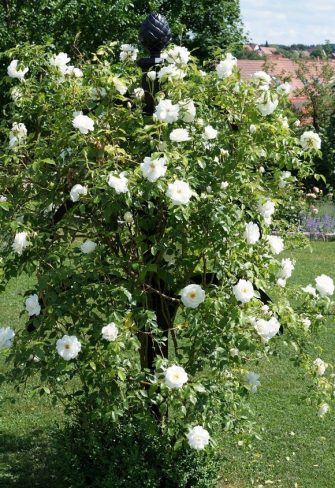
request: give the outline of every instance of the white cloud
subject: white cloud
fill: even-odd
[[[268,0],[240,0],[242,17],[247,31],[251,40],[258,43],[265,43],[266,39],[269,43],[288,44],[298,43],[313,44],[323,43],[327,39],[335,43],[335,13],[334,0],[318,0],[317,4],[314,0],[285,0],[268,2]]]

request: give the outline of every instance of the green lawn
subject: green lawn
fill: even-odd
[[[335,484],[335,445],[334,440],[335,428],[334,411],[323,420],[319,419],[313,407],[305,404],[300,400],[309,382],[290,363],[288,357],[284,359],[274,358],[259,369],[262,385],[257,394],[253,395],[252,402],[258,424],[264,427],[261,440],[254,442],[252,448],[238,447],[234,438],[225,440],[227,446],[223,462],[225,469],[222,487],[243,488],[266,486],[289,488],[333,488]],[[28,391],[24,396],[17,396],[11,386],[7,385],[1,389],[0,430],[0,487],[35,488],[68,488],[61,477],[56,461],[58,456],[52,442],[52,432],[62,420],[62,410],[50,406],[47,398],[40,398]],[[335,278],[335,242],[314,242],[312,254],[306,250],[295,254],[297,265],[292,280],[301,285],[311,284],[315,276],[323,272]],[[21,292],[31,285],[26,277],[18,281],[13,281],[5,293],[0,298],[0,309],[1,325],[20,326],[19,312],[22,307]],[[316,340],[326,350],[322,355],[323,359],[334,360],[335,342],[335,321],[331,320],[325,332]],[[18,401],[14,404],[10,401],[14,396]],[[0,362],[0,370],[5,368]]]

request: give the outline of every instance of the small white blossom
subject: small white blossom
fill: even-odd
[[[311,320],[308,318],[303,318],[302,321],[303,326],[306,331],[310,328],[311,324]]]
[[[209,444],[210,436],[208,431],[201,426],[197,425],[191,429],[187,435],[188,443],[191,448],[198,450],[202,450]]]
[[[134,97],[138,99],[142,99],[144,97],[145,93],[143,89],[144,88],[139,87],[137,88],[135,88],[133,94],[134,92]]]
[[[260,214],[263,218],[264,220],[268,219],[266,220],[271,223],[272,216],[275,211],[275,207],[274,203],[270,200],[268,200],[264,203],[260,203],[258,207],[258,210]]]
[[[61,52],[57,55],[53,55],[49,60],[50,65],[55,67],[59,69],[59,70],[62,74],[66,74],[68,67],[67,65],[70,61],[71,60],[66,53]]]
[[[164,99],[160,101],[156,107],[155,114],[154,112],[154,117],[160,121],[168,123],[172,123],[178,120],[179,114],[179,105],[177,104],[173,104],[171,100],[165,99]]]
[[[166,54],[166,59],[168,63],[185,64],[189,62],[190,58],[190,54],[189,50],[185,47],[181,46],[175,46],[167,51]]]
[[[196,114],[196,108],[194,104],[193,100],[184,100],[179,102],[179,106],[180,110],[181,118],[184,122],[190,123],[194,121]]]
[[[252,245],[259,241],[260,237],[260,233],[259,226],[256,224],[252,222],[245,224],[245,229],[243,237],[247,242],[247,243]]]
[[[280,324],[276,318],[272,317],[268,320],[260,319],[256,320],[254,326],[256,330],[256,331],[262,338],[266,342],[273,338],[276,334],[277,335],[280,329]]]
[[[220,62],[216,67],[216,71],[219,78],[222,79],[230,77],[232,75],[234,67],[237,66],[237,60],[231,53],[227,53],[225,59]]]
[[[286,280],[282,278],[278,278],[277,281],[277,285],[282,288],[285,288],[286,286]]]
[[[164,176],[167,170],[166,163],[166,158],[164,157],[156,159],[152,159],[151,157],[146,157],[141,165],[142,174],[144,178],[151,182],[155,182],[162,176]]]
[[[190,284],[182,289],[180,293],[181,295],[181,300],[185,307],[190,308],[197,308],[200,304],[204,302],[205,298],[205,292],[200,285],[194,284]]]
[[[210,125],[209,125],[204,128],[204,136],[206,140],[211,140],[216,138],[218,133],[219,132]]]
[[[257,126],[253,124],[251,124],[249,128],[250,133],[253,134],[257,131]]]
[[[7,72],[10,77],[13,78],[19,79],[21,81],[23,80],[26,74],[29,70],[29,69],[30,68],[26,67],[21,70],[17,70],[18,60],[12,60],[10,64],[7,68]]]
[[[279,254],[283,251],[284,247],[284,243],[282,238],[278,236],[272,235],[270,235],[265,237],[270,246],[271,250],[274,254]]]
[[[172,142],[177,142],[177,143],[189,141],[190,139],[189,133],[187,129],[177,128],[179,129],[175,129],[171,132],[169,137]]]
[[[27,232],[18,232],[20,233],[16,233],[12,247],[15,253],[19,254],[17,255],[22,255],[23,251],[30,245],[30,243],[27,236],[28,236]]]
[[[81,253],[88,254],[94,252],[97,246],[97,245],[94,241],[90,240],[87,240],[80,245],[80,250],[83,252]]]
[[[15,122],[12,124],[12,128],[9,136],[10,140],[9,145],[11,147],[15,147],[20,144],[24,144],[26,140],[27,136],[27,129],[24,123],[19,123]]]
[[[65,71],[63,74],[75,76],[76,78],[80,78],[83,77],[83,73],[82,70],[71,65],[72,66],[67,66]]]
[[[322,418],[329,410],[329,405],[327,403],[323,403],[320,407],[319,409],[318,416]]]
[[[222,181],[220,185],[220,188],[223,190],[227,189],[229,185],[230,184],[226,181]]]
[[[147,73],[147,77],[152,81],[156,80],[157,77],[157,73],[154,71],[150,71]]]
[[[328,366],[321,358],[317,358],[313,363],[313,364],[316,368],[317,369],[317,373],[319,376],[323,376]]]
[[[169,367],[168,367],[165,372],[165,383],[169,388],[176,389],[180,389],[188,380],[188,376],[184,369],[184,368],[174,365]]]
[[[316,290],[312,285],[308,285],[304,288],[302,288],[302,291],[315,297],[316,295]]]
[[[188,204],[193,194],[193,192],[190,187],[188,183],[180,180],[176,180],[172,183],[168,183],[168,188],[166,192],[166,196],[172,200],[173,205],[183,205]]]
[[[334,288],[335,290],[333,279],[326,275],[322,274],[315,279],[316,284],[316,288],[319,293],[322,297],[326,296],[330,296],[334,294]]]
[[[288,183],[287,179],[291,178],[291,172],[289,171],[284,171],[281,173],[280,180],[278,186],[282,189],[286,187]]]
[[[15,334],[14,330],[9,327],[1,327],[0,330],[0,349],[4,349],[12,347],[14,339]]]
[[[277,87],[277,92],[281,94],[289,95],[292,89],[291,84],[287,82],[285,82]]]
[[[246,377],[246,381],[248,385],[249,384],[251,388],[250,389],[251,393],[256,393],[257,391],[257,389],[261,384],[259,380],[260,376],[254,372],[249,372]]]
[[[274,112],[278,105],[278,99],[274,98],[273,100],[268,96],[264,96],[260,98],[259,97],[257,104],[258,110],[260,111],[261,115],[265,117],[265,116],[270,115]]]
[[[128,192],[128,179],[121,173],[119,177],[115,176],[111,173],[109,176],[108,181],[108,185],[115,190],[117,194],[125,193]]]
[[[276,277],[281,278],[285,280],[291,277],[293,271],[295,267],[293,261],[289,258],[285,258],[287,259],[282,259],[281,264],[281,268],[278,272]]]
[[[70,192],[70,199],[74,202],[78,202],[81,196],[82,195],[87,195],[87,187],[81,185],[81,184],[77,184],[73,186]]]
[[[134,219],[132,213],[128,211],[126,212],[125,212],[123,217],[125,222],[128,224],[129,224],[133,223]]]
[[[110,342],[115,341],[118,335],[118,329],[115,323],[113,322],[112,322],[107,325],[103,327],[102,327],[101,331],[103,339],[104,339]]]
[[[163,81],[168,80],[168,81],[181,80],[186,76],[186,73],[182,70],[174,65],[170,64],[172,65],[165,66],[160,69],[157,74],[158,79],[163,82]]]
[[[8,202],[7,201],[7,197],[3,195],[0,195],[0,203]]]
[[[36,316],[40,315],[41,309],[41,307],[39,303],[39,299],[37,294],[33,294],[33,295],[28,296],[25,302],[25,306],[26,310],[30,316],[36,315]]]
[[[134,46],[130,44],[122,44],[121,46],[120,59],[122,61],[136,61],[138,53],[138,49]]]
[[[258,71],[253,74],[253,80],[257,83],[255,84],[268,85],[271,83],[272,79],[270,75],[269,75],[264,71]]]
[[[293,125],[296,127],[300,127],[301,123],[301,122],[298,118],[294,123]]]
[[[321,147],[321,140],[320,136],[316,133],[312,131],[307,131],[302,134],[300,139],[300,143],[302,147],[305,151],[312,150],[319,150]]]
[[[80,113],[79,114],[75,116],[72,122],[72,124],[74,128],[79,130],[81,134],[88,134],[89,132],[94,130],[94,121],[89,117]]]
[[[237,284],[233,286],[233,292],[237,300],[243,303],[247,303],[248,302],[254,298],[254,290],[253,286],[251,282],[243,279],[240,279]]]
[[[237,348],[231,348],[229,351],[229,355],[232,357],[237,357],[239,354],[239,349]]]
[[[128,89],[126,85],[118,78],[113,78],[113,84],[115,88],[121,95],[125,95]]]
[[[81,349],[81,344],[76,336],[72,336],[64,335],[62,338],[57,340],[56,344],[56,348],[58,353],[64,360],[68,361],[77,357]]]

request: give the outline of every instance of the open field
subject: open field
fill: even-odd
[[[235,440],[225,440],[227,447],[223,461],[225,467],[223,488],[248,488],[254,486],[270,486],[286,488],[334,488],[335,468],[334,462],[335,450],[334,438],[335,432],[334,408],[324,420],[319,419],[314,408],[304,403],[302,397],[309,383],[290,363],[289,357],[272,359],[260,368],[262,386],[252,400],[258,424],[265,426],[260,439],[249,449],[237,446]],[[0,488],[36,488],[67,488],[56,464],[58,455],[52,442],[52,432],[62,420],[62,410],[50,406],[46,398],[41,398],[28,391],[25,395],[17,395],[11,385],[1,388],[0,433]],[[307,249],[295,254],[297,265],[292,280],[301,285],[311,283],[315,276],[323,272],[335,278],[335,242],[314,242],[312,255]],[[0,298],[0,309],[1,325],[10,325],[16,328],[20,326],[19,312],[22,302],[20,292],[29,286],[29,279],[23,278],[18,281],[13,281],[5,293]],[[334,362],[335,342],[335,320],[331,319],[325,331],[316,340],[324,348],[323,359]],[[14,396],[17,401],[14,405],[10,401]],[[4,371],[3,361],[0,368]]]

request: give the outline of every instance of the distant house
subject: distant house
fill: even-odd
[[[240,71],[242,78],[247,79],[251,78],[254,73],[258,71],[265,70],[272,76],[282,80],[289,81],[292,87],[292,91],[289,97],[292,103],[297,110],[301,110],[306,100],[306,99],[298,93],[303,88],[303,84],[297,76],[299,65],[291,59],[286,58],[282,55],[277,55],[273,53],[272,55],[268,55],[266,61],[260,60],[249,60],[245,59],[237,61],[238,70]],[[323,66],[327,63],[335,70],[335,59],[325,61],[317,59],[313,60],[309,59],[303,62],[308,67],[311,77],[320,77],[320,73]],[[274,48],[262,48],[267,50]]]

